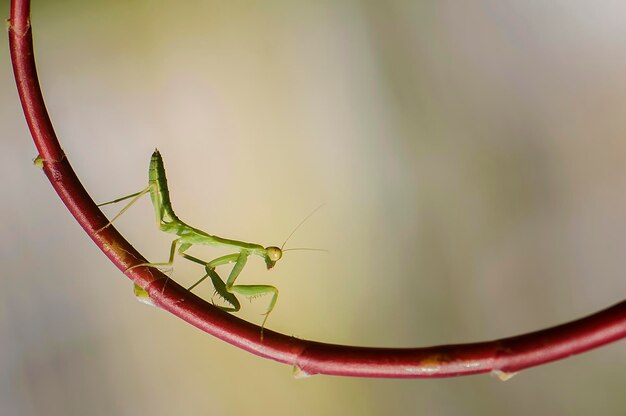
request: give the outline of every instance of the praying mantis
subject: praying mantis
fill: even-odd
[[[103,203],[97,206],[107,205],[131,199],[129,203],[116,215],[109,222],[103,229],[109,226],[142,196],[149,193],[155,213],[157,225],[159,230],[179,236],[171,244],[168,262],[144,263],[132,266],[128,270],[142,266],[152,267],[169,266],[173,264],[176,253],[186,259],[204,266],[206,274],[189,288],[190,291],[208,277],[212,280],[215,291],[229,306],[215,305],[221,309],[230,312],[239,311],[241,306],[237,295],[247,296],[251,298],[270,294],[271,298],[265,313],[261,328],[263,329],[270,313],[274,309],[279,293],[276,287],[269,285],[241,285],[234,283],[246,265],[249,256],[255,255],[264,259],[267,269],[273,268],[283,255],[283,247],[287,241],[293,234],[319,207],[300,223],[287,238],[281,247],[273,246],[265,247],[259,244],[251,243],[215,236],[193,227],[180,220],[173,210],[170,198],[163,161],[159,151],[155,150],[152,155],[149,167],[149,184],[145,189],[127,196]],[[235,253],[222,256],[208,262],[201,260],[184,252],[194,245],[220,246],[235,249]],[[217,266],[235,263],[225,283],[215,270]]]

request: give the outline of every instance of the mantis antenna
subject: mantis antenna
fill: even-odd
[[[299,228],[311,217],[320,209],[326,204],[323,204],[325,203],[321,204],[312,211],[298,224],[284,241],[280,248],[281,248],[281,251],[304,250],[321,251],[325,251],[327,250],[319,249],[297,248],[283,250],[284,246]]]

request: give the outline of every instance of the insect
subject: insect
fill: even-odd
[[[282,257],[284,251],[299,249],[291,249],[283,250],[284,245],[293,234],[319,207],[315,210],[296,227],[280,248],[275,246],[264,247],[262,245],[214,236],[181,221],[174,212],[171,203],[163,161],[159,151],[155,150],[152,155],[149,167],[149,184],[145,189],[124,197],[100,204],[100,206],[117,203],[128,199],[132,199],[103,229],[107,227],[118,218],[143,195],[149,193],[151,198],[155,213],[158,228],[162,231],[179,236],[171,244],[168,262],[152,263],[145,263],[133,266],[129,269],[142,266],[155,267],[172,265],[176,253],[186,259],[205,266],[206,275],[192,285],[189,290],[194,288],[209,276],[218,295],[231,306],[217,306],[226,311],[233,312],[239,311],[241,306],[236,296],[241,295],[252,298],[270,294],[271,298],[265,313],[261,327],[263,329],[269,315],[274,308],[278,297],[278,290],[272,285],[238,285],[234,283],[246,265],[249,256],[255,255],[264,259],[267,269],[271,269]],[[193,245],[220,246],[235,249],[235,253],[222,256],[208,262],[202,260],[185,253]],[[225,283],[215,270],[217,266],[235,263]]]

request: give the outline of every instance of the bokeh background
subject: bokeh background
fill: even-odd
[[[216,235],[277,245],[318,205],[325,204],[291,239],[288,246],[325,248],[329,253],[291,252],[269,274],[257,258],[249,262],[241,282],[272,282],[282,292],[267,327],[295,336],[328,342],[376,346],[421,346],[495,339],[555,325],[596,311],[626,298],[626,3],[622,1],[344,1],[67,1],[33,1],[33,20],[38,66],[47,103],[66,153],[95,201],[109,200],[144,188],[151,151],[158,146],[165,160],[175,209],[181,218]],[[135,301],[130,282],[103,257],[64,208],[41,172],[30,163],[36,155],[19,106],[5,43],[0,56],[1,195],[0,214],[0,413],[8,415],[196,415],[493,414],[618,415],[626,409],[626,344],[620,342],[578,357],[525,371],[505,383],[490,375],[438,380],[373,380],[318,376],[294,381],[290,368],[235,349],[158,310]],[[171,237],[156,231],[149,201],[145,198],[118,221],[117,227],[149,260],[166,259]],[[181,260],[176,262],[171,278],[189,285],[203,270]],[[245,302],[240,317],[258,323],[266,301]],[[221,251],[195,247],[192,252],[203,258],[217,257]],[[208,297],[212,291],[207,283],[198,292]]]

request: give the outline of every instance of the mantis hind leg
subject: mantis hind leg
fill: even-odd
[[[118,218],[124,213],[142,196],[150,191],[150,185],[144,189],[138,192],[110,201],[103,203],[97,205],[98,207],[119,202],[132,198],[132,200],[119,212],[103,227],[97,230],[96,233],[97,233],[108,227]]]

